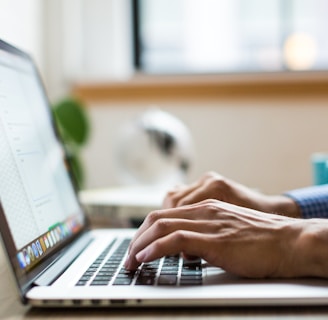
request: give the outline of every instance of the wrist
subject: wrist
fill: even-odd
[[[268,206],[266,211],[280,215],[286,216],[294,218],[300,218],[302,217],[300,208],[299,207],[297,203],[292,199],[286,196],[282,195],[277,195],[275,196],[268,196]]]
[[[327,250],[328,244],[328,221],[321,219],[313,219],[309,220],[304,220],[304,226],[300,234],[295,243],[294,252],[293,256],[295,257],[295,267],[301,272],[299,276],[310,276],[328,278],[328,254]]]

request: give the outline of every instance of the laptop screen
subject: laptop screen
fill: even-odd
[[[9,245],[11,262],[19,274],[24,274],[30,271],[48,255],[60,247],[79,231],[84,224],[84,216],[80,208],[65,162],[65,157],[63,149],[55,133],[49,105],[33,62],[27,55],[0,41],[0,166],[1,232],[8,250]]]

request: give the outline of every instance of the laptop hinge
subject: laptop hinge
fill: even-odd
[[[87,246],[92,242],[93,238],[88,234],[86,234],[80,238],[72,245],[66,250],[64,254],[43,272],[33,283],[34,285],[39,286],[45,286],[49,285],[57,279],[72,263]]]

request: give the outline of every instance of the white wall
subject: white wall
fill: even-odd
[[[312,183],[310,157],[313,152],[328,150],[328,125],[328,99],[316,98],[289,99],[253,100],[240,100],[232,98],[231,100],[211,101],[159,102],[159,106],[175,115],[186,123],[192,132],[196,150],[196,156],[195,163],[190,176],[190,180],[194,180],[205,171],[214,170],[245,184],[269,193],[279,193],[294,188],[305,186]],[[88,180],[87,187],[92,188],[104,187],[114,185],[118,182],[117,175],[113,166],[113,143],[120,126],[147,109],[149,105],[145,102],[129,103],[94,104],[88,109],[92,121],[93,129],[93,134],[89,144],[84,153],[84,158],[88,174]]]
[[[43,27],[46,31],[44,40],[46,76],[46,83],[51,101],[55,102],[70,93],[71,85],[79,81],[90,81],[97,82],[112,79],[125,79],[132,74],[132,49],[131,37],[130,0],[43,0],[44,8],[44,22]]]
[[[30,53],[34,58],[39,66],[43,70],[44,65],[43,62],[43,40],[42,17],[42,0],[0,0],[0,39],[4,40]]]
[[[206,170],[215,170],[234,179],[267,192],[274,193],[310,184],[311,180],[310,156],[312,152],[328,150],[326,139],[328,135],[328,100],[323,98],[254,100],[239,100],[232,97],[228,100],[205,101],[174,101],[158,102],[159,106],[177,116],[187,124],[192,132],[197,152],[194,166],[191,171],[190,180],[195,179]],[[98,65],[107,61],[106,70],[112,70],[108,77],[129,74],[130,59],[128,45],[129,38],[123,38],[121,31],[127,32],[128,6],[128,0],[124,0],[125,5],[118,5],[123,0],[83,0],[0,0],[0,37],[30,52],[35,58],[44,75],[50,96],[54,100],[69,92],[72,83],[80,77],[96,77],[92,72],[92,60]],[[83,154],[88,175],[87,188],[105,187],[118,183],[113,164],[113,140],[120,126],[149,107],[148,102],[140,102],[92,104],[88,110],[92,119],[93,133],[90,142]],[[86,9],[93,4],[92,9],[106,7],[110,22],[117,20],[114,24],[109,24],[109,29],[93,42],[93,46],[88,46],[81,39],[87,29],[94,28],[99,31],[104,24],[106,12],[98,22],[90,18],[95,12]],[[97,59],[98,53],[104,45],[103,59]],[[80,50],[83,54],[76,61],[76,55]],[[111,55],[111,48],[120,48]],[[116,65],[117,61],[126,61],[121,65]],[[87,16],[89,28],[84,22]],[[125,52],[125,56],[121,56],[120,52]],[[110,29],[122,25],[117,29]],[[103,41],[108,37],[108,42]]]

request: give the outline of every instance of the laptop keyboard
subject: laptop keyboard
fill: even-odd
[[[83,286],[134,285],[164,285],[171,286],[202,285],[202,269],[201,260],[185,261],[179,255],[175,256],[169,256],[147,263],[143,263],[136,271],[129,271],[124,268],[123,264],[130,241],[130,239],[124,239],[111,256],[107,256],[117,240],[113,240],[89,267],[76,284],[78,286]]]

